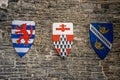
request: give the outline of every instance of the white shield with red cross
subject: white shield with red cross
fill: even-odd
[[[71,47],[73,43],[73,24],[71,23],[54,23],[53,26],[53,33],[52,37],[53,43],[58,54],[59,55],[63,58],[64,58],[70,53]]]

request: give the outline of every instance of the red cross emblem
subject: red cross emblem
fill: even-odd
[[[66,30],[70,30],[70,28],[64,28],[67,26],[63,24],[60,25],[61,28],[56,28],[56,30],[61,30],[63,32]]]

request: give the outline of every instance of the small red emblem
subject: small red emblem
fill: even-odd
[[[20,31],[15,32],[15,34],[24,34],[21,36],[20,37],[17,41],[17,43],[19,43],[20,44],[22,39],[24,39],[25,42],[23,43],[26,45],[28,45],[28,40],[29,42],[30,37],[32,37],[32,34],[33,30],[31,25],[30,31],[30,35],[28,34],[27,29],[27,25],[26,24],[22,24],[22,28],[18,28],[20,27],[16,26],[15,29]]]
[[[70,30],[70,28],[64,28],[67,26],[63,24],[59,26],[62,28],[56,28],[56,30],[61,30],[63,32],[66,30]]]

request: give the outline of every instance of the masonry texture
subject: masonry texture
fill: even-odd
[[[0,0],[0,80],[120,80],[120,0]],[[36,25],[36,36],[33,45],[27,54],[22,58],[21,58],[16,54],[15,50],[12,45],[11,36],[11,24],[13,20],[30,20],[35,21]],[[89,30],[89,26],[91,22],[109,22],[113,23],[114,33],[114,40],[112,48],[108,55],[104,60],[100,60],[100,59],[96,54],[92,48],[90,43]],[[54,48],[52,41],[52,24],[55,22],[72,22],[74,25],[74,42],[70,55],[66,58],[68,59],[63,60],[58,56]]]

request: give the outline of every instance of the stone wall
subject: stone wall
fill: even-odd
[[[119,80],[120,78],[120,32],[119,34],[120,28],[120,0],[0,0],[0,80]],[[36,37],[33,45],[27,54],[22,58],[19,57],[12,46],[11,35],[11,24],[13,20],[32,20],[36,22]],[[90,43],[89,34],[89,24],[92,22],[109,22],[113,23],[114,31],[114,40],[112,48],[108,55],[104,60],[100,60],[100,59],[96,54],[92,48]],[[52,41],[52,24],[55,22],[72,22],[74,25],[74,43],[72,47],[71,53],[67,58],[66,60],[62,60],[58,55],[57,57]]]

